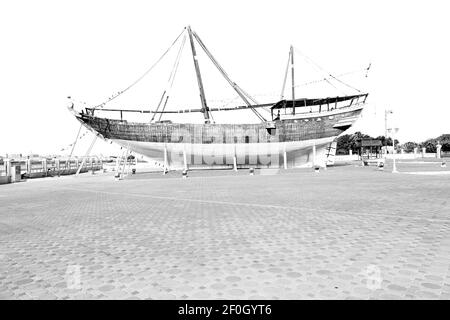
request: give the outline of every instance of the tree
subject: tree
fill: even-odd
[[[383,146],[387,145],[385,144],[386,142],[386,137],[384,136],[379,136],[377,137],[376,138],[376,139],[381,141],[382,145]]]
[[[419,146],[419,144],[415,142],[407,142],[400,146],[405,152],[410,153],[415,151],[413,150]]]
[[[425,149],[427,153],[434,153],[436,152],[436,148],[437,142],[435,139],[429,139],[422,143],[421,142],[421,147]]]
[[[444,152],[450,152],[450,142],[448,143],[443,143],[442,145],[442,149],[440,149]]]
[[[450,134],[442,134],[442,135],[436,138],[429,139],[421,143],[420,146],[426,149],[426,152],[433,153],[437,151],[436,147],[438,143],[442,145],[442,151],[450,150],[450,146],[447,145],[450,144]],[[445,150],[444,150],[444,146],[445,146]]]
[[[372,139],[372,137],[366,134],[364,134],[360,132],[356,132],[353,134],[348,135],[348,134],[340,136],[337,140],[337,154],[348,154],[348,150],[352,150],[353,154],[358,152],[358,142],[362,140],[363,139]]]
[[[352,143],[351,136],[347,134],[339,137],[338,136],[337,143],[337,153],[340,154],[347,154],[349,149],[350,151],[352,148]]]

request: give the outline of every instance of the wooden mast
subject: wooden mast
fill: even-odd
[[[291,70],[292,88],[292,97],[293,103],[292,108],[293,106],[292,114],[295,115],[295,88],[294,71],[294,56],[293,47],[291,44],[290,50],[291,66]]]
[[[259,114],[253,107],[246,97],[246,95],[251,99],[251,100],[256,101],[253,99],[247,94],[234,82],[233,82],[225,71],[220,65],[210,52],[196,33],[194,31],[193,35],[197,41],[200,46],[204,51],[219,71],[222,75],[241,98],[262,122],[266,121],[264,117]]]
[[[202,108],[205,120],[205,124],[210,122],[209,115],[209,110],[207,106],[204,90],[198,62],[197,57],[196,51],[193,39],[191,28],[192,27],[188,26],[187,29],[189,36],[191,46],[192,50],[194,64],[197,78],[198,85],[200,93],[200,98],[202,106]]]

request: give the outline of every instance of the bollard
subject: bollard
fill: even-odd
[[[182,172],[182,178],[185,179],[188,177],[187,172],[187,171],[185,168]]]
[[[380,161],[378,163],[378,170],[383,171],[384,169],[384,162]]]
[[[314,168],[314,172],[316,173],[320,173],[320,167],[319,166],[315,166]]]
[[[250,167],[249,171],[250,175],[254,175],[254,168],[252,167]]]
[[[134,167],[132,170],[132,174],[136,174],[136,169]]]

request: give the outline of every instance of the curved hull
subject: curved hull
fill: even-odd
[[[286,142],[235,144],[194,144],[172,143],[160,143],[112,139],[112,141],[123,147],[154,160],[156,165],[173,169],[178,169],[198,167],[206,168],[219,167],[225,168],[232,167],[236,164],[237,167],[261,167],[274,168],[286,166],[287,167],[299,167],[307,165],[318,164],[323,166],[327,156],[327,151],[331,143],[336,137],[325,138],[290,142]]]
[[[356,120],[364,107],[360,105],[321,113],[300,114],[293,118],[266,123],[252,124],[192,124],[170,123],[129,123],[125,121],[96,117],[84,114],[76,114],[77,118],[87,127],[95,131],[103,138],[115,142],[121,146],[152,159],[160,166],[175,169],[198,167],[246,167],[250,166],[259,167],[297,167],[316,164],[324,165],[327,159],[332,142],[337,136],[349,128]]]

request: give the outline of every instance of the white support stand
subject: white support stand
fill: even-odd
[[[129,149],[127,148],[125,153],[125,157],[123,162],[122,171],[121,169],[121,174],[124,174],[125,172],[126,167],[128,162],[129,153]],[[128,170],[126,174],[127,176],[128,174]]]
[[[80,172],[86,161],[86,159],[89,155],[97,139],[97,135],[95,135],[93,140],[92,140],[91,144],[88,149],[82,161],[82,162],[78,168],[77,173],[76,171],[76,176],[78,176]]]
[[[164,162],[163,175],[167,174],[168,168],[168,157],[167,148],[168,147],[164,146]]]
[[[287,167],[287,153],[288,152],[284,151],[283,156],[284,168],[286,171]]]
[[[185,144],[184,146],[183,153],[184,169],[185,170],[187,171],[188,170],[187,157],[185,148]]]
[[[42,160],[42,169],[45,176],[47,176],[47,160],[46,158]]]
[[[314,143],[313,147],[312,152],[313,150],[313,157],[312,166],[314,167],[316,163],[316,146]]]
[[[115,171],[117,175],[119,172],[120,164],[121,160],[123,157],[123,155],[125,151],[124,151],[119,155],[121,156],[116,158],[116,162]]]
[[[236,155],[234,155],[233,160],[233,165],[234,171],[238,171],[237,166],[237,159]]]

